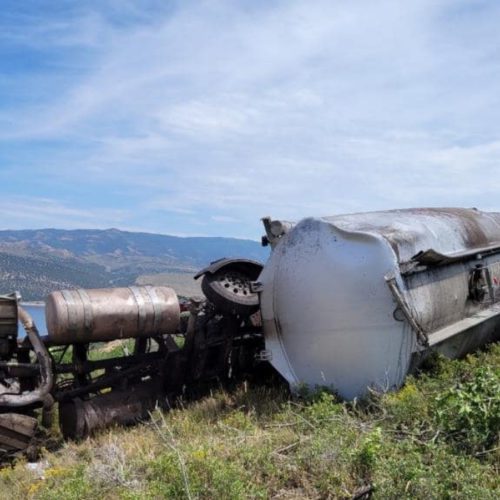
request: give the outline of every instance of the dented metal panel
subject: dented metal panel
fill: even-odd
[[[4,454],[8,455],[27,448],[36,431],[37,425],[37,420],[31,416],[12,413],[4,413],[0,415],[0,457]]]
[[[273,240],[273,253],[261,276],[261,305],[267,350],[274,366],[294,386],[302,384],[331,386],[344,397],[350,398],[363,395],[369,387],[386,390],[399,386],[408,372],[429,349],[436,349],[454,357],[498,337],[500,322],[498,303],[500,299],[500,214],[460,208],[423,208],[305,219],[294,225],[288,223],[287,230]]]
[[[395,306],[391,293],[384,280],[384,276],[394,271],[397,265],[393,252],[384,242],[370,234],[350,233],[337,229],[323,219],[305,219],[297,224],[276,246],[259,279],[263,286],[261,294],[261,309],[267,349],[272,353],[272,365],[295,387],[305,384],[312,386],[330,386],[344,398],[352,398],[364,393],[368,384],[386,390],[400,385],[409,368],[415,340],[410,328],[405,323],[392,318]]]

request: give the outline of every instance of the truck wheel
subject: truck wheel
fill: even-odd
[[[230,267],[224,267],[212,274],[205,274],[201,284],[202,290],[206,297],[220,310],[227,313],[247,316],[252,314],[258,310],[259,306],[259,299],[257,294],[252,292],[250,288],[251,278],[241,270]]]

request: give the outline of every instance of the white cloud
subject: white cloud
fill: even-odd
[[[495,55],[500,48],[500,7],[496,2],[363,0],[350,1],[300,1],[267,3],[181,2],[175,8],[155,11],[140,8],[140,2],[127,1],[118,24],[116,2],[98,3],[81,15],[49,22],[40,29],[33,23],[21,34],[18,29],[9,39],[22,36],[24,45],[45,44],[44,50],[66,56],[59,70],[64,79],[47,72],[39,76],[44,99],[0,110],[0,138],[3,143],[25,145],[62,141],[53,154],[31,159],[30,169],[65,185],[112,186],[133,198],[134,209],[152,230],[169,231],[162,213],[177,217],[185,231],[199,232],[199,218],[205,218],[208,233],[222,230],[257,237],[260,216],[270,214],[286,218],[415,205],[474,205],[500,209],[493,197],[483,197],[485,189],[491,194],[500,182],[499,60]],[[110,196],[108,205],[111,217],[115,201]],[[227,222],[234,219],[241,223],[229,229]],[[23,84],[28,90],[36,84],[26,80]]]

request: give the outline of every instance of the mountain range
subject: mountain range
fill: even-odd
[[[183,288],[182,282],[191,283],[193,273],[212,261],[222,257],[242,257],[265,262],[270,252],[256,241],[219,237],[187,237],[123,231],[117,229],[99,230],[75,230],[44,229],[40,230],[0,230],[0,294],[16,290],[20,292],[24,300],[41,300],[51,291],[56,289],[82,287],[88,288],[114,286],[126,286],[136,283],[167,284],[174,280],[179,288]],[[189,293],[197,289],[187,286]]]

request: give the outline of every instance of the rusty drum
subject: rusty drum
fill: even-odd
[[[127,288],[89,289],[65,290],[52,292],[46,299],[46,323],[50,341],[57,344],[105,341],[123,338],[143,337],[176,332],[180,319],[180,309],[177,295],[171,288],[159,286],[132,286]]]

